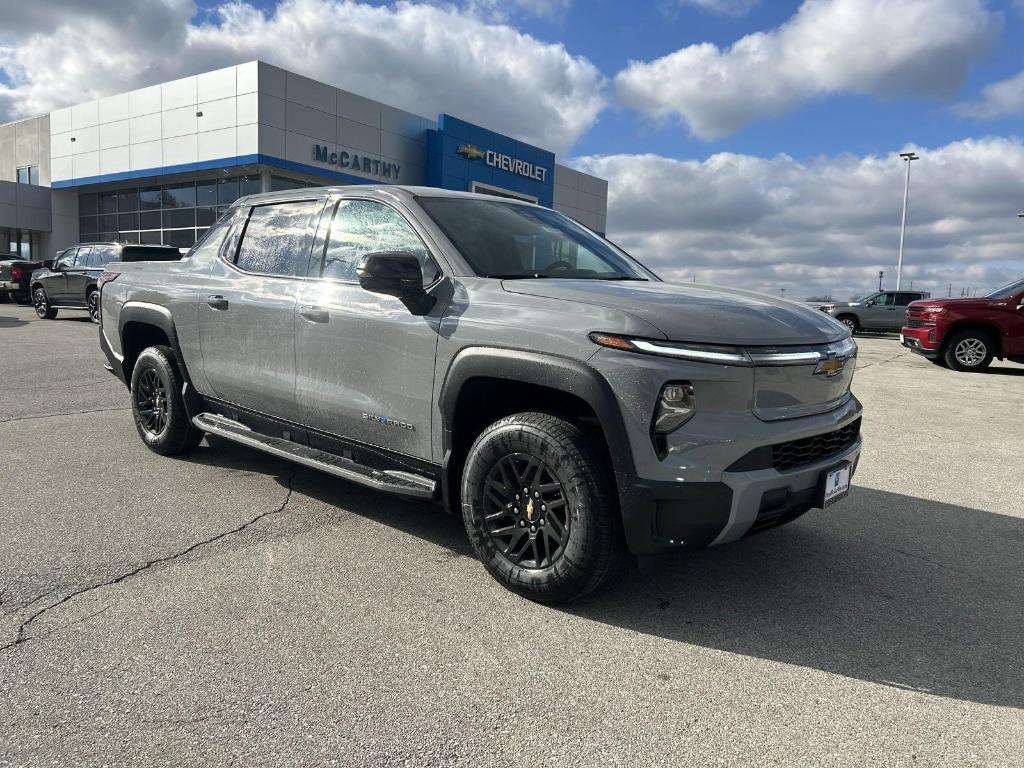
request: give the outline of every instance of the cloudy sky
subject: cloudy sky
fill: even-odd
[[[357,2],[350,0],[75,0],[0,0],[0,122],[256,57],[424,115],[449,112],[556,151],[563,161],[609,179],[609,235],[668,278],[723,283],[801,297],[824,292],[844,298],[876,287],[879,269],[894,281],[904,174],[897,152],[914,149],[923,157],[913,168],[904,279],[937,293],[966,286],[986,290],[1024,274],[1024,177],[1024,0],[453,0],[449,2]]]

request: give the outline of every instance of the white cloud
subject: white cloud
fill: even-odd
[[[547,19],[562,19],[571,4],[571,0],[464,0],[463,7],[470,11],[490,20],[504,22],[517,16]]]
[[[48,111],[52,108],[257,58],[430,117],[444,110],[562,153],[588,128],[605,105],[603,76],[588,59],[570,55],[561,44],[544,43],[505,24],[487,22],[476,13],[450,7],[402,3],[389,7],[344,0],[284,0],[269,14],[236,0],[207,11],[208,22],[190,22],[197,8],[191,0],[139,0],[133,3],[83,4],[62,0],[57,13],[22,12],[0,32],[0,64],[10,84],[0,86],[0,120]],[[521,0],[540,9],[539,0]],[[53,29],[55,15],[62,23]]]
[[[1024,70],[1015,76],[985,86],[982,91],[981,98],[977,101],[958,105],[957,112],[964,115],[981,119],[989,119],[1020,114],[1024,114]]]
[[[609,179],[608,235],[667,279],[709,282],[777,293],[782,286],[795,299],[826,292],[843,299],[877,285],[877,271],[886,271],[888,287],[894,287],[905,167],[895,153],[883,156],[821,158],[804,164],[782,154],[769,159],[721,152],[701,161],[681,161],[653,155],[590,156],[574,161],[580,169]],[[991,288],[1024,275],[1024,224],[1014,215],[1024,207],[1024,144],[1017,139],[989,138],[952,143],[932,150],[916,148],[922,158],[913,166],[904,270],[906,282],[945,295],[948,284]]]
[[[616,78],[617,91],[622,102],[658,119],[679,116],[696,136],[710,139],[730,134],[758,117],[779,114],[808,99],[834,92],[857,92],[883,96],[910,95],[947,97],[957,92],[970,62],[988,50],[998,26],[996,17],[985,9],[980,0],[806,0],[792,18],[774,30],[746,35],[725,50],[711,43],[691,45],[651,62],[633,61]]]
[[[703,11],[719,15],[740,16],[747,14],[761,0],[674,0],[679,5],[693,7]]]

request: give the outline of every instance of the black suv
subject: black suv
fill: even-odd
[[[32,299],[36,313],[41,319],[54,319],[58,309],[87,309],[94,323],[99,321],[99,299],[97,287],[97,279],[107,265],[115,262],[172,261],[182,259],[182,253],[178,248],[170,246],[109,243],[83,243],[71,247],[59,253],[56,259],[43,261],[43,268],[32,273],[31,284]]]

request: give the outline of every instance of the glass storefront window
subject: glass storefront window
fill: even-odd
[[[141,210],[159,210],[161,206],[161,192],[159,187],[145,187],[139,189],[140,206]]]
[[[100,214],[117,214],[117,209],[118,191],[99,192],[98,199],[98,210]]]
[[[196,182],[196,202],[197,206],[215,206],[217,201],[217,180]]]
[[[196,235],[194,229],[184,229],[180,230],[164,230],[163,244],[178,247],[190,247],[195,243]]]
[[[126,187],[119,189],[79,194],[79,238],[81,242],[96,241],[111,241],[167,244],[179,247],[190,247],[201,233],[218,219],[237,198],[261,192],[261,175],[251,175],[142,187]],[[300,188],[307,185],[299,180],[276,176],[280,188]]]
[[[261,193],[261,180],[259,175],[239,176],[239,186],[238,197],[242,197],[254,194]]]
[[[193,208],[196,204],[196,191],[194,183],[186,183],[167,186],[162,187],[162,198],[163,208]]]
[[[131,189],[118,190],[118,213],[134,212],[139,210],[139,196],[138,189]]]
[[[271,191],[282,191],[303,188],[307,185],[304,181],[276,175],[271,177]]]
[[[79,195],[79,216],[95,215],[97,212],[97,195],[94,193],[85,194]]]
[[[220,205],[229,205],[235,201],[238,197],[238,181],[236,177],[231,179],[224,179],[218,180],[217,191],[217,200]]]
[[[163,210],[162,223],[164,229],[173,229],[187,227],[195,227],[196,223],[196,214],[194,208]]]

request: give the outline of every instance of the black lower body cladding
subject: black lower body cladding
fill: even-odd
[[[639,554],[683,548],[690,549],[704,548],[711,544],[729,523],[733,491],[723,483],[697,483],[657,482],[620,478],[620,487],[626,500],[623,509],[623,521],[630,551]]]

